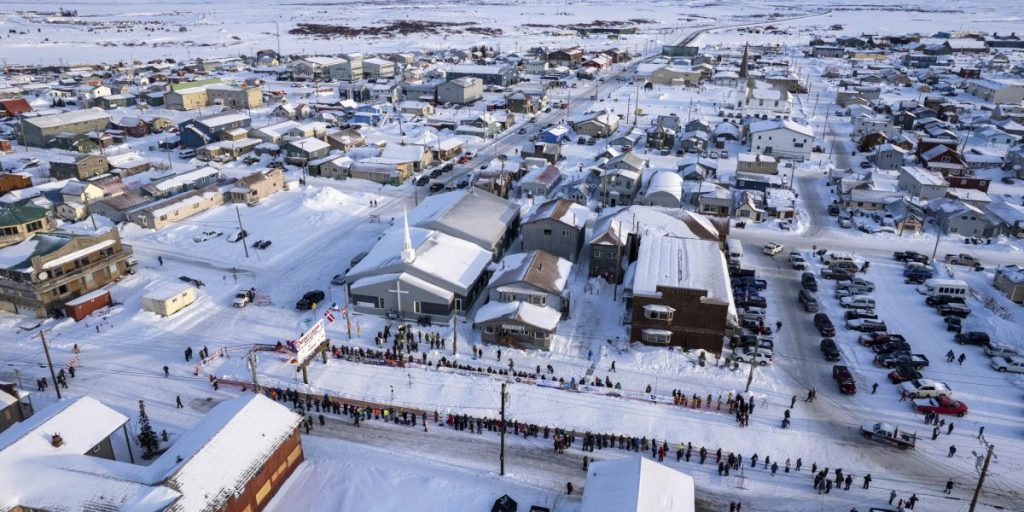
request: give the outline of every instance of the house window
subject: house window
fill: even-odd
[[[455,299],[454,304],[454,308],[457,312],[462,310],[462,299]]]
[[[543,235],[546,236],[551,236],[552,234],[552,230],[550,229],[544,229],[543,231]]]
[[[492,326],[486,326],[484,330],[485,330],[486,333],[492,334],[495,332],[495,328]]]
[[[650,319],[670,322],[673,319],[674,309],[668,306],[653,304],[648,304],[643,307],[644,313],[644,317]]]
[[[419,301],[414,301],[413,304],[413,309],[414,313],[421,313],[421,302]]]
[[[642,332],[642,341],[649,343],[666,344],[670,343],[672,334],[671,331],[656,329],[644,329]]]
[[[499,300],[502,302],[511,302],[515,300],[515,294],[507,292],[501,292],[499,295]]]
[[[536,305],[542,306],[546,306],[546,299],[547,297],[543,295],[539,295],[541,296],[531,296],[530,299],[530,303]]]
[[[562,237],[569,237],[569,230],[562,230]]]

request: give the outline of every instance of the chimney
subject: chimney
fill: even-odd
[[[56,448],[58,448],[64,445],[64,441],[59,433],[54,433],[51,437],[51,445]]]

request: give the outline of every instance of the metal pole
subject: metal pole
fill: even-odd
[[[247,248],[247,241],[245,236],[243,236],[244,230],[242,226],[239,207],[236,204],[236,214],[238,222],[239,230],[239,237],[241,240],[243,248],[245,252],[245,255],[248,259],[249,255]]]
[[[254,392],[259,393],[259,388],[256,369],[256,363],[255,352],[254,350],[250,350],[247,355],[251,371],[252,380],[253,388]]]
[[[756,365],[752,360],[750,366],[750,372],[749,372],[745,390],[745,393],[749,392],[752,382],[754,376],[754,372]]]
[[[506,402],[506,384],[504,381],[501,386],[501,405],[500,414],[501,418],[500,431],[500,453],[499,457],[500,465],[500,475],[505,476],[505,461],[506,431],[505,424]]]
[[[969,512],[974,512],[976,508],[978,500],[984,481],[986,477],[990,461],[994,448],[994,444],[989,444],[985,459],[981,471],[978,482],[974,491],[972,499],[969,508]]]
[[[47,341],[45,337],[46,331],[41,331],[38,335],[40,337],[51,376],[58,400],[62,399],[59,385],[57,381],[49,351]]]
[[[937,226],[937,231],[935,243],[933,250],[933,253],[931,259],[934,263],[937,253],[937,251],[941,237],[943,229],[941,224]]]
[[[457,343],[458,337],[457,339],[458,320],[456,315],[453,311],[452,317],[453,331],[453,356],[457,356]]]

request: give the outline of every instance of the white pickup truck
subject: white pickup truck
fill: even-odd
[[[866,423],[861,427],[862,434],[865,438],[887,443],[895,446],[901,450],[914,448],[916,444],[916,434],[911,434],[900,430],[898,426],[882,422]]]
[[[947,254],[944,259],[947,264],[960,265],[977,268],[982,266],[981,261],[975,257],[969,254],[962,254]]]

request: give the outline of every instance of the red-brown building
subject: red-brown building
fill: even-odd
[[[14,99],[0,100],[0,117],[14,117],[23,113],[32,112],[32,107],[24,98],[16,98]]]
[[[112,301],[109,290],[99,289],[76,298],[64,304],[64,310],[66,315],[77,322],[85,318],[98,309],[111,305]]]
[[[736,323],[736,313],[725,258],[718,242],[651,234],[641,238],[631,284],[627,285],[625,295],[630,312],[630,340],[647,344],[677,346],[686,349],[700,349],[719,355],[723,349],[724,337],[731,335]]]
[[[14,190],[24,189],[32,186],[32,180],[29,174],[12,173],[8,174],[0,174],[0,196]]]

